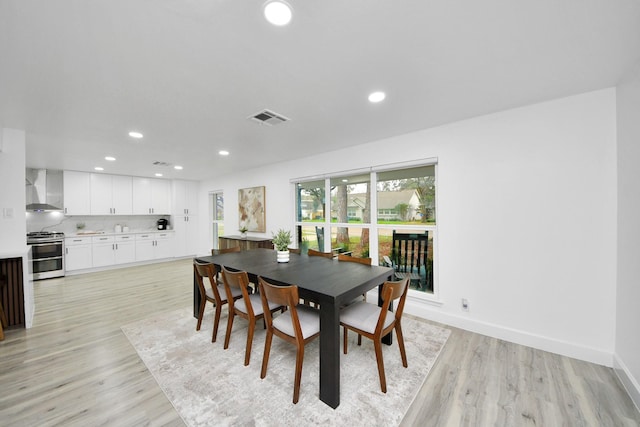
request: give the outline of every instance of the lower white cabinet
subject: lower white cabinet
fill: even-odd
[[[65,239],[65,270],[70,271],[86,269],[92,268],[93,264],[92,259],[92,244],[91,237],[71,237]]]
[[[136,248],[135,257],[136,261],[143,261],[173,257],[173,233],[166,232],[162,233],[152,233],[136,234]]]
[[[135,235],[119,235],[117,236],[97,236],[92,238],[93,267],[100,267],[135,262]]]

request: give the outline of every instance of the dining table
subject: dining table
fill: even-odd
[[[197,257],[195,259],[200,262],[213,263],[219,270],[222,266],[235,270],[246,271],[252,283],[257,284],[257,277],[261,276],[271,282],[281,285],[297,285],[301,299],[319,304],[320,324],[319,398],[325,403],[335,409],[340,405],[340,359],[341,355],[340,324],[340,308],[377,286],[379,291],[386,280],[392,280],[394,270],[388,267],[373,266],[349,262],[341,262],[337,260],[290,253],[289,262],[276,262],[276,251],[269,249],[256,249],[246,251]],[[200,303],[200,293],[194,276],[194,316],[197,317]],[[392,343],[390,335],[384,340],[388,344]]]

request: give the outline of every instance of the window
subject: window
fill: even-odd
[[[219,249],[218,242],[218,237],[223,236],[224,234],[224,200],[222,191],[215,193],[210,193],[209,197],[210,203],[210,209],[212,221],[212,242],[211,247],[215,249]]]
[[[296,195],[298,243],[300,248],[310,248],[337,253],[346,253],[358,257],[371,257],[373,264],[393,266],[398,277],[410,275],[412,292],[435,294],[437,290],[434,267],[436,254],[433,243],[437,241],[436,212],[436,164],[389,169],[380,167],[371,172],[355,174],[337,174],[307,182],[294,182],[298,190]]]

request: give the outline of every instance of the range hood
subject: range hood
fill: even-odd
[[[26,169],[26,211],[59,211],[63,210],[63,174],[61,170],[33,169]]]

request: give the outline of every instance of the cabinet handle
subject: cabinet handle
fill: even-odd
[[[65,254],[68,254],[68,248],[65,248]]]
[[[118,244],[115,244],[115,249],[118,250]]]

